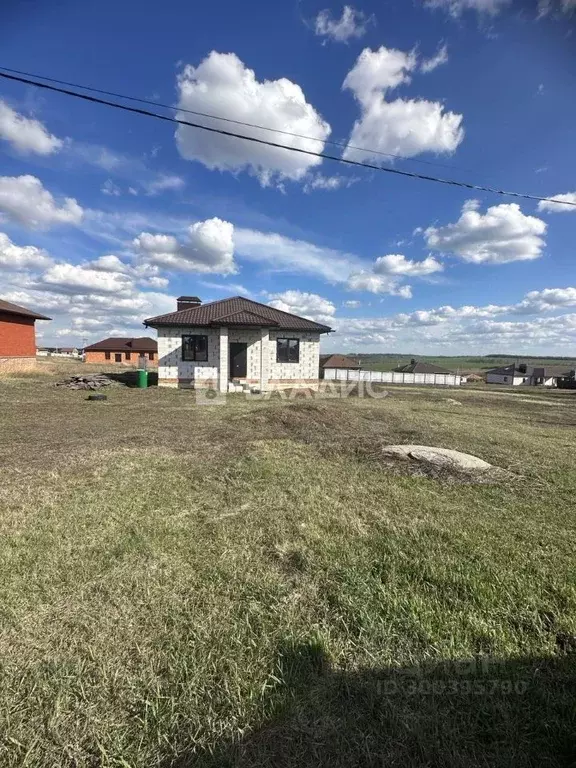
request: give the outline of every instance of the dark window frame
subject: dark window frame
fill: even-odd
[[[117,363],[121,363],[122,361],[122,353],[115,353],[115,360],[113,360]]]
[[[131,359],[131,352],[127,352],[129,351],[125,352],[125,359],[126,361],[130,361]]]
[[[154,361],[155,353],[152,351],[148,353],[149,362],[150,361]]]
[[[208,362],[208,334],[184,334],[181,338],[181,357],[182,361],[193,362]],[[191,344],[187,344],[186,339],[204,339],[205,352],[199,352],[198,348],[198,344],[195,340],[192,344],[194,348],[191,350],[187,349]]]
[[[111,358],[111,353],[110,351],[106,351],[105,354],[105,358],[106,360],[110,360]]]
[[[276,362],[280,364],[299,364],[300,360],[300,339],[291,337],[278,337],[276,340]],[[295,342],[296,359],[290,359],[290,342]],[[285,353],[286,351],[286,359],[282,359],[281,352],[280,342],[286,342]]]

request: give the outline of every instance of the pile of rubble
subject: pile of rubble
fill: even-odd
[[[78,375],[73,375],[62,381],[57,383],[56,386],[62,386],[73,389],[86,390],[93,390],[105,387],[110,386],[115,382],[105,374],[80,374]]]

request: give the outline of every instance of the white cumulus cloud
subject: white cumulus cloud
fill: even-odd
[[[0,266],[4,269],[16,271],[30,269],[45,268],[51,264],[52,260],[46,252],[41,249],[34,246],[19,246],[12,242],[8,236],[4,233],[0,231]]]
[[[131,288],[132,280],[120,272],[108,272],[86,266],[67,263],[60,263],[52,266],[41,275],[37,285],[47,290],[55,290],[60,292],[85,293],[121,293]]]
[[[77,225],[81,222],[83,215],[83,210],[74,198],[64,198],[60,205],[49,191],[45,189],[40,180],[30,174],[17,177],[0,176],[0,218],[5,217],[30,228],[43,229],[62,224]]]
[[[390,254],[376,259],[373,269],[375,273],[380,274],[412,276],[413,277],[420,277],[443,271],[443,265],[430,255],[421,261],[417,261],[408,259],[402,254]]]
[[[413,52],[406,52],[381,46],[378,50],[364,49],[356,61],[354,66],[347,75],[343,84],[343,88],[351,90],[357,99],[363,104],[371,101],[374,95],[410,82],[411,78],[410,74],[417,67],[417,55]]]
[[[446,153],[454,152],[463,139],[462,115],[452,112],[446,112],[442,103],[419,99],[403,99],[387,100],[387,91],[410,82],[412,73],[417,69],[418,61],[415,53],[382,47],[375,51],[365,48],[344,81],[343,88],[351,90],[360,106],[361,116],[354,124],[348,145],[343,154],[344,158],[358,160],[370,157],[379,158],[369,150],[411,157],[425,152]],[[367,148],[361,150],[353,147]]]
[[[428,247],[442,252],[454,254],[465,261],[478,264],[487,263],[498,264],[539,258],[545,245],[544,237],[547,227],[546,223],[534,216],[525,215],[516,203],[496,205],[488,208],[484,215],[478,209],[479,205],[478,201],[468,201],[464,206],[460,217],[457,222],[441,227],[430,227],[425,230],[424,234]]]
[[[555,311],[567,307],[576,306],[576,287],[567,287],[565,288],[549,288],[538,291],[532,291],[526,294],[523,301],[518,304],[514,307],[514,311],[520,313],[537,313],[545,311]]]
[[[63,146],[63,141],[50,133],[39,120],[26,117],[17,112],[4,101],[0,99],[0,138],[10,143],[15,150],[23,154],[49,155],[59,150]]]
[[[391,276],[377,274],[371,271],[365,270],[352,273],[347,280],[347,288],[351,291],[360,291],[378,294],[384,294],[395,295],[404,298],[412,298],[412,293],[411,286],[407,285],[401,285],[399,279]]]
[[[315,31],[316,35],[329,38],[337,42],[346,42],[351,39],[362,37],[365,33],[367,28],[368,20],[365,14],[351,6],[345,5],[343,9],[340,19],[334,19],[330,11],[326,9],[319,12],[315,20]]]
[[[212,127],[231,129],[238,134],[279,142],[288,146],[320,153],[331,129],[305,97],[300,86],[286,78],[275,80],[258,81],[255,74],[233,53],[224,54],[213,51],[196,67],[188,64],[178,77],[179,107],[280,130],[310,138],[273,134],[268,131],[203,119],[204,123]],[[310,169],[322,163],[319,158],[191,128],[180,125],[176,132],[177,147],[181,155],[188,160],[197,160],[209,168],[234,172],[245,170],[257,177],[263,186],[284,180],[301,181]],[[182,119],[190,117],[182,111],[177,116]]]
[[[538,212],[545,212],[557,213],[564,212],[576,212],[576,191],[552,196],[550,200],[559,201],[561,202],[541,201],[538,204]]]
[[[144,232],[134,239],[133,243],[143,263],[152,264],[170,271],[228,274],[236,273],[237,269],[234,260],[234,228],[231,223],[217,218],[213,218],[190,225],[187,238],[183,243],[171,234],[155,234]]]
[[[313,293],[303,292],[299,290],[288,290],[283,292],[269,295],[269,305],[277,309],[304,317],[329,326],[332,321],[333,322],[336,309],[335,305],[329,300]]]

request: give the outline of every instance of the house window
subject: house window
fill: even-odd
[[[130,361],[131,359],[131,354],[130,352],[126,352],[125,355],[125,359],[126,361]]]
[[[508,382],[508,378],[509,377],[505,376],[504,375],[503,380],[506,384]]]
[[[110,360],[111,358],[111,353],[109,352],[105,352],[105,358],[106,360]]]
[[[118,363],[122,362],[122,354],[120,353],[115,353],[115,362]]]
[[[299,363],[299,339],[277,338],[277,363]]]
[[[206,362],[208,359],[208,335],[182,335],[182,360],[187,361]]]
[[[154,352],[149,352],[149,354],[148,356],[150,361],[153,361],[154,359]]]

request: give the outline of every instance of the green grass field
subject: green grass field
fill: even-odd
[[[576,362],[571,358],[556,358],[509,356],[465,356],[455,357],[407,355],[399,354],[375,354],[347,353],[352,357],[361,360],[363,369],[389,371],[399,365],[407,364],[413,359],[437,365],[452,371],[485,373],[485,371],[496,367],[505,366],[517,361],[536,366],[553,365],[557,366],[566,364],[567,369],[576,367]]]
[[[513,768],[574,765],[576,721],[576,572],[574,566],[576,471],[576,394],[571,392],[504,392],[393,387],[386,398],[250,400],[235,394],[222,406],[198,406],[191,391],[112,387],[106,403],[88,403],[85,392],[57,388],[46,367],[44,375],[0,380],[0,508],[0,765],[7,768],[170,768],[325,768],[403,766],[427,768]],[[463,483],[454,477],[413,476],[382,461],[382,445],[407,442],[449,447],[473,453],[512,473],[494,484]]]

